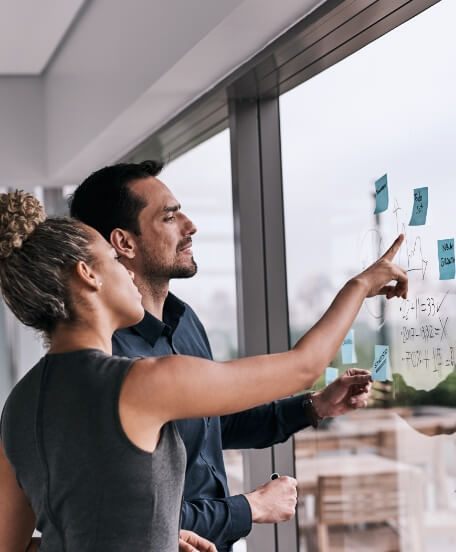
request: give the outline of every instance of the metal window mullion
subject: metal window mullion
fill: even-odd
[[[285,352],[289,347],[289,334],[286,265],[281,155],[279,107],[278,97],[261,99],[259,105],[260,151],[261,152],[264,234],[266,297],[267,306],[269,353]],[[277,551],[297,552],[299,547],[297,515],[292,520],[275,525]],[[294,457],[294,440],[292,436],[287,442],[273,447],[273,455],[274,469],[281,474],[295,476]]]
[[[279,111],[278,98],[259,99],[233,99],[230,104],[230,122],[236,263],[239,340],[241,355],[286,351],[289,345],[284,227],[281,164]],[[244,456],[244,480],[248,490],[264,483],[272,470],[294,476],[293,439],[286,443],[266,450],[245,451]],[[255,526],[248,540],[248,552],[285,551],[298,552],[298,532],[296,519],[273,527],[269,525]]]
[[[268,352],[269,347],[268,338],[265,270],[261,168],[260,148],[258,126],[258,105],[256,100],[231,100],[229,108],[232,172],[234,229],[235,249],[239,349],[241,357]],[[243,451],[244,475],[244,490],[250,491],[267,481],[273,469],[272,450],[268,449]],[[274,526],[266,524],[254,524],[252,531],[247,539],[249,552],[272,552],[276,551]]]

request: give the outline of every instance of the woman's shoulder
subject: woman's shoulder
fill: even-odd
[[[0,421],[0,434],[3,440],[5,436],[4,433],[4,424],[14,420],[16,426],[17,420],[25,418],[35,408],[36,402],[36,398],[39,393],[41,378],[41,367],[43,359],[39,360],[13,387],[8,396],[3,406]]]
[[[41,370],[44,357],[42,357],[39,361],[18,380],[14,385],[5,403],[5,406],[13,399],[18,395],[27,394],[33,394],[37,389],[39,387]]]
[[[128,367],[137,359],[120,356],[110,354],[100,349],[91,348],[81,349],[72,351],[58,352],[49,352],[42,360],[46,367],[52,369],[61,367],[69,370],[73,369],[92,372],[100,371],[102,372],[106,369],[112,370],[116,368]]]

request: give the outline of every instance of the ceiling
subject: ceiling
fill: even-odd
[[[37,186],[55,187],[75,184],[97,168],[119,160],[168,121],[230,74],[325,0],[225,0],[218,2],[211,0],[54,0],[0,0],[0,183],[30,190]]]
[[[42,0],[38,1],[22,0],[0,0],[0,75],[38,75],[42,73],[53,54],[61,42],[85,1],[86,0]]]

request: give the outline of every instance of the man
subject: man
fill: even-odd
[[[120,330],[113,336],[113,353],[126,356],[150,356],[181,354],[211,358],[211,351],[204,328],[191,308],[169,292],[169,279],[193,277],[197,270],[191,247],[196,227],[182,212],[179,204],[170,191],[157,177],[162,167],[160,163],[146,161],[139,164],[119,164],[99,170],[86,179],[74,193],[71,203],[71,215],[94,227],[112,244],[124,265],[135,273],[135,282],[144,298],[145,318],[134,327]],[[229,496],[221,448],[260,448],[284,441],[295,432],[327,416],[335,416],[367,404],[369,374],[363,371],[356,372],[366,373],[366,387],[352,386],[349,372],[322,391],[315,393],[303,404],[303,397],[289,398],[240,413],[220,418],[180,420],[177,425],[187,450],[187,465],[182,513],[182,528],[193,531],[215,543],[219,552],[230,551],[232,543],[249,533],[253,523],[272,523],[290,519],[294,514],[296,502],[296,480],[282,476],[247,494]]]

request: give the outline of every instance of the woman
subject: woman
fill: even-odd
[[[35,523],[42,534],[41,548],[44,552],[99,550],[114,552],[130,550],[176,552],[185,460],[184,447],[171,420],[229,414],[310,388],[335,354],[366,297],[383,292],[388,298],[407,295],[407,273],[391,262],[403,239],[401,235],[382,258],[343,287],[323,317],[289,352],[219,363],[193,357],[173,356],[158,358],[129,359],[111,356],[111,337],[114,330],[137,323],[143,316],[141,298],[130,273],[117,261],[115,251],[95,230],[71,219],[47,219],[38,201],[29,194],[18,192],[0,195],[0,281],[4,299],[18,319],[44,333],[50,344],[49,351],[14,388],[5,405],[1,424],[0,475],[3,494],[0,504],[0,550],[18,552],[27,549]],[[365,386],[368,379],[359,375],[359,384]]]

